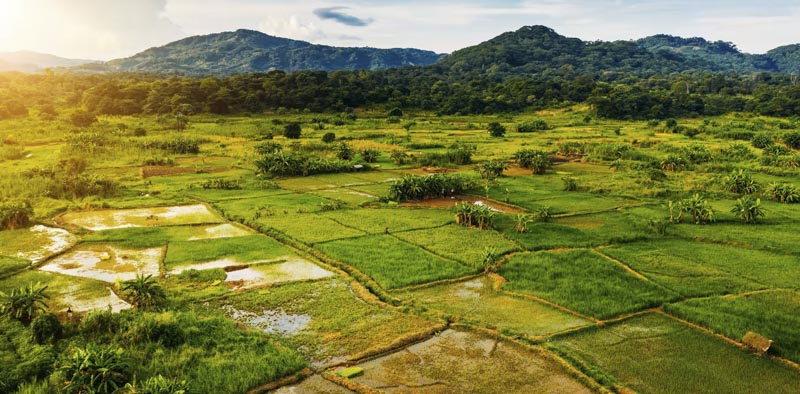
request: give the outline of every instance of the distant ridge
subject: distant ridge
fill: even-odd
[[[0,71],[17,71],[31,73],[39,72],[47,68],[68,67],[72,67],[97,62],[93,60],[75,59],[64,58],[52,55],[28,51],[18,51],[16,52],[0,52]]]
[[[443,56],[434,52],[416,49],[381,49],[362,47],[347,48],[312,44],[308,42],[272,36],[257,31],[241,29],[236,31],[189,37],[160,47],[151,48],[133,56],[83,68],[82,71],[115,72],[148,72],[193,75],[229,75],[242,73],[263,72],[275,69],[286,71],[315,70],[327,71],[364,69],[373,70],[409,66],[425,66],[436,62]]]

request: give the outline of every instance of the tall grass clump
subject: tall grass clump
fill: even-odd
[[[459,175],[441,174],[433,174],[424,176],[408,175],[392,183],[389,190],[388,199],[394,201],[409,201],[452,196],[460,194],[476,186],[474,179]]]

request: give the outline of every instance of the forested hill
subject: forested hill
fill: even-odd
[[[741,73],[750,72],[781,72],[790,73],[800,71],[800,45],[781,47],[762,55],[754,55],[743,53],[730,43],[721,41],[710,42],[702,38],[684,38],[665,35],[657,35],[634,41],[583,41],[579,39],[566,37],[545,26],[527,26],[515,31],[502,34],[481,44],[459,50],[444,59],[438,64],[451,74],[466,75],[479,73],[502,77],[536,74],[568,76],[614,72],[630,73],[642,75],[666,75],[674,72],[695,71],[709,72],[730,71]]]
[[[128,58],[113,60],[104,64],[80,68],[80,71],[146,72],[192,75],[229,75],[268,71],[274,69],[292,72],[303,70],[331,71],[338,70],[373,70],[407,66],[423,66],[437,62],[442,56],[431,51],[408,49],[345,48],[312,44],[308,42],[276,37],[252,30],[237,30],[237,31],[190,37],[160,47],[152,48]]]

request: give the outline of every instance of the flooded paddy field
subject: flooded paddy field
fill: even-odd
[[[163,252],[163,248],[139,249],[125,249],[107,246],[91,245],[77,247],[51,260],[38,269],[43,271],[94,279],[109,283],[134,279],[138,273],[158,276],[160,263]]]
[[[60,222],[94,231],[131,227],[139,227],[213,223],[218,223],[223,220],[204,204],[193,205],[128,209],[68,212],[59,218]]]
[[[6,256],[19,258],[29,260],[34,263],[37,263],[52,255],[62,252],[72,246],[78,238],[63,229],[41,225],[36,225],[29,228],[10,231],[4,231],[0,232],[0,256]]]
[[[489,393],[501,389],[505,393],[592,393],[590,389],[569,375],[567,371],[551,360],[512,344],[471,333],[453,330],[447,330],[426,341],[412,345],[395,353],[358,365],[365,370],[363,374],[352,379],[359,384],[389,393],[452,393],[456,392]]]

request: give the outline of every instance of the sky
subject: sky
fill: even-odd
[[[482,42],[507,31],[512,31],[526,25],[547,25],[563,35],[589,40],[629,40],[662,33],[687,37],[700,36],[708,39],[730,41],[746,52],[761,53],[778,46],[800,42],[800,0],[743,1],[739,0],[478,0],[447,1],[443,0],[297,0],[293,1],[251,0],[0,0],[0,51],[29,50],[73,58],[104,60],[130,56],[143,50],[189,36],[247,28],[278,36],[337,46],[366,46],[382,48],[411,47],[446,53]]]

